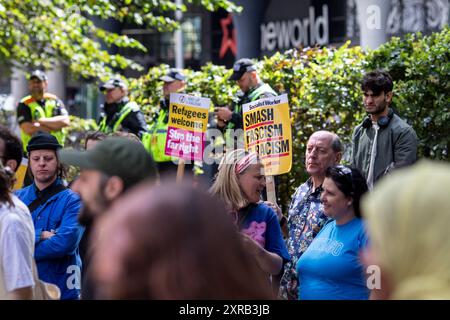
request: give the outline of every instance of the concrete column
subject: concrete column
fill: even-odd
[[[237,46],[237,59],[244,58],[256,58],[260,56],[260,44],[261,40],[260,27],[268,2],[267,0],[234,0],[235,4],[243,7],[243,11],[237,14],[233,14],[233,22],[236,30]]]
[[[11,94],[14,100],[14,104],[17,104],[20,100],[22,98],[27,94],[28,90],[28,85],[25,73],[22,70],[15,68],[12,69],[11,78]]]
[[[360,43],[362,47],[370,49],[375,49],[387,41],[386,24],[390,6],[390,1],[382,0],[356,0],[358,20],[360,27]]]
[[[54,69],[47,71],[46,72],[48,79],[48,87],[47,92],[54,94],[60,98],[65,103],[66,93],[65,87],[66,85],[64,68],[60,65],[54,67]]]

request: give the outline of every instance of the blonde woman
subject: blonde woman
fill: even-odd
[[[371,299],[450,299],[450,243],[449,239],[450,221],[450,201],[449,197],[450,179],[450,166],[446,163],[423,161],[416,165],[393,173],[378,183],[372,192],[362,202],[364,214],[367,222],[371,246],[364,256],[365,263],[371,270],[370,284],[375,287],[371,295]]]
[[[284,263],[290,259],[282,237],[278,220],[275,212],[270,208],[260,202],[260,195],[265,186],[265,179],[263,173],[263,166],[257,154],[253,153],[249,153],[241,149],[238,149],[226,154],[219,166],[219,170],[214,183],[210,190],[210,192],[218,197],[228,205],[228,209],[241,233],[246,247],[251,252],[261,269],[268,274],[277,275],[281,273]]]

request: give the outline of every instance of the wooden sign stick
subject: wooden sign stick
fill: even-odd
[[[271,176],[266,176],[266,189],[267,201],[269,201],[275,204],[277,204],[275,186],[274,176],[270,175]]]
[[[184,159],[179,159],[179,161],[177,169],[176,183],[179,184],[182,182],[184,174],[185,164],[185,163]]]

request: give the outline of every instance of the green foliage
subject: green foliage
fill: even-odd
[[[98,27],[94,23],[92,17],[101,20],[112,18],[119,22],[133,23],[148,28],[155,28],[161,31],[172,30],[180,25],[173,19],[174,13],[177,9],[186,11],[185,4],[178,8],[171,0],[130,0],[122,1],[100,0],[20,0],[0,0],[0,64],[26,69],[40,66],[46,69],[51,69],[59,60],[67,63],[73,73],[86,78],[96,77],[104,80],[112,74],[113,70],[129,68],[137,70],[143,70],[139,64],[120,55],[111,55],[101,46],[101,42],[109,46],[128,47],[146,51],[145,47],[137,41],[124,35],[112,33]],[[216,10],[221,7],[232,12],[242,10],[227,0],[185,0],[183,3],[200,5],[209,10]]]
[[[130,94],[131,98],[139,104],[147,119],[153,119],[153,118],[159,107],[159,101],[162,95],[162,87],[163,83],[158,79],[161,77],[166,74],[166,73],[169,68],[169,66],[163,64],[158,67],[150,68],[147,74],[137,79],[131,79],[129,86]]]
[[[71,122],[69,126],[63,129],[66,135],[65,148],[81,149],[84,145],[84,140],[86,132],[90,131],[94,131],[98,129],[96,122],[92,119],[85,119],[70,115],[70,120]]]
[[[87,119],[79,118],[74,116],[70,116],[70,126],[63,129],[66,134],[65,148],[70,148],[78,150],[84,149],[85,141],[85,136],[88,131],[94,131],[98,129],[95,120],[91,119]],[[66,180],[69,182],[73,181],[80,173],[80,168],[73,166],[68,166],[66,173]]]
[[[342,139],[345,144],[349,145],[352,129],[362,119],[362,110],[359,105],[362,98],[358,84],[361,79],[363,69],[365,64],[364,55],[360,47],[349,47],[349,42],[337,49],[331,48],[308,48],[301,50],[290,50],[283,55],[278,53],[261,61],[261,77],[280,93],[287,93],[289,98],[292,122],[293,144],[293,165],[290,172],[280,177],[279,193],[280,203],[286,207],[296,187],[307,178],[304,167],[304,157],[307,140],[312,133],[318,130],[328,130],[337,133]]]
[[[394,38],[374,52],[370,53],[368,59],[369,63],[368,68],[373,69],[379,68],[387,70],[392,76],[395,82],[393,102],[400,115],[407,120],[414,128],[419,138],[419,155],[435,159],[448,159],[448,152],[450,148],[450,99],[449,95],[450,89],[450,28],[448,27],[441,32],[424,37],[420,33],[407,35],[404,39]]]

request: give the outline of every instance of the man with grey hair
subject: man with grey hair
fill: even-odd
[[[342,154],[342,146],[339,138],[336,134],[326,131],[317,131],[310,136],[307,145],[305,159],[305,168],[310,177],[307,181],[297,188],[293,196],[289,209],[287,222],[289,233],[287,240],[287,247],[291,260],[285,266],[285,270],[280,282],[280,297],[284,299],[296,300],[298,296],[297,291],[298,283],[296,271],[296,265],[299,258],[308,247],[314,238],[328,219],[323,212],[323,206],[320,201],[320,197],[322,189],[322,184],[325,178],[325,173],[327,168],[340,162]],[[281,215],[281,210],[276,206],[277,214]]]

